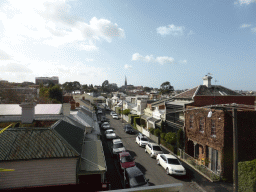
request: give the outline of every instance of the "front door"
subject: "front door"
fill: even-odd
[[[218,166],[218,151],[214,149],[212,149],[212,153],[211,164],[211,170],[215,172],[217,172]]]

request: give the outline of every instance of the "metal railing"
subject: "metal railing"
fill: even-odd
[[[215,172],[210,169],[204,165],[198,160],[192,157],[183,151],[184,150],[178,149],[179,154],[181,159],[191,166],[193,166],[196,170],[200,172],[209,178],[210,180],[215,181],[219,181],[220,179],[220,172]]]

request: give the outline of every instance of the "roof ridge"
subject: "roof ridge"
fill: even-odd
[[[201,87],[201,86],[200,84],[192,97],[192,99],[196,96],[199,91]]]
[[[185,93],[193,89],[196,89],[194,88],[201,86],[199,85],[195,87],[187,90],[188,91],[185,91],[179,94],[174,96],[173,98],[175,98],[175,97]]]

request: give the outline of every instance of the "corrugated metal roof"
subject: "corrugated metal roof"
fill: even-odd
[[[61,120],[53,125],[52,128],[53,129],[66,141],[66,144],[70,145],[77,153],[81,154],[82,150],[82,144],[84,136],[84,130],[78,127],[68,123],[68,122]]]
[[[81,156],[82,159],[81,162],[79,171],[81,175],[82,172],[92,172],[105,171],[107,170],[104,153],[103,151],[102,142],[99,140],[89,141],[84,142],[83,148]]]
[[[70,145],[68,145],[66,141],[61,138],[59,134],[52,129],[48,128],[9,128],[0,135],[0,160],[23,160],[36,159],[49,158],[72,157],[76,157],[80,154]]]

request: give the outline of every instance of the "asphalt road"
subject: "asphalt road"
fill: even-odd
[[[146,178],[149,179],[149,183],[151,186],[158,185],[178,183],[182,183],[183,185],[182,192],[188,192],[203,191],[196,183],[192,181],[190,176],[189,170],[187,170],[189,176],[173,176],[167,175],[164,169],[160,166],[156,164],[156,160],[150,157],[148,153],[145,153],[145,148],[141,148],[135,141],[137,134],[130,135],[124,132],[123,129],[124,124],[121,119],[117,120],[112,118],[107,110],[105,115],[110,121],[111,128],[113,128],[116,134],[122,141],[127,151],[135,158],[136,166],[144,173]],[[106,176],[108,180],[111,184],[111,189],[119,189],[123,188],[123,178],[116,158],[111,157],[111,144],[112,140],[106,140],[104,134],[104,130],[102,130],[103,138],[102,137],[104,150],[107,166],[107,172]],[[164,151],[168,154],[170,152]]]

